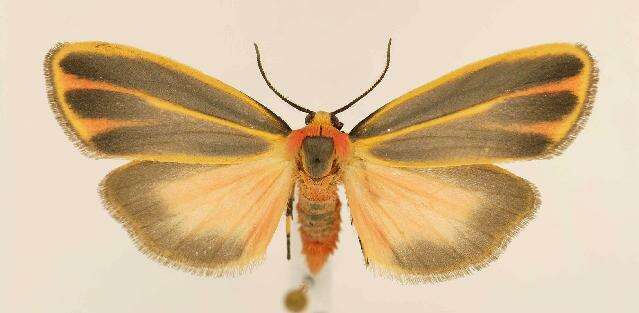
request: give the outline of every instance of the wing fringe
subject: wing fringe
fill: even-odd
[[[46,55],[43,63],[46,89],[47,95],[51,108],[58,123],[61,127],[67,137],[80,152],[87,157],[94,159],[106,158],[106,156],[100,153],[96,150],[90,148],[87,143],[83,142],[78,134],[63,113],[60,100],[58,98],[52,71],[52,66],[53,58],[61,48],[69,44],[69,42],[57,42],[54,46]]]

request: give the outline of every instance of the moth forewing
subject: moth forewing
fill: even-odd
[[[97,42],[60,44],[48,54],[45,64],[45,70],[52,106],[63,126],[83,150],[100,157],[121,157],[133,159],[187,163],[227,164],[237,163],[267,154],[273,150],[273,141],[282,141],[291,130],[280,118],[249,97],[222,82],[168,59],[127,46]]]
[[[557,154],[573,139],[590,111],[590,103],[595,91],[596,73],[593,60],[583,46],[568,44],[550,44],[520,50],[493,57],[467,66],[410,92],[392,101],[358,124],[350,133],[354,148],[369,159],[392,166],[423,167],[494,163],[522,159],[544,158]]]

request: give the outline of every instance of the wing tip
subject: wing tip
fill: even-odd
[[[85,142],[81,138],[64,114],[61,102],[58,97],[53,75],[53,69],[52,69],[54,58],[62,49],[72,44],[68,42],[58,42],[46,53],[43,64],[45,80],[45,88],[49,104],[56,120],[69,140],[82,154],[90,158],[97,159],[103,158],[105,157],[93,149]]]
[[[549,159],[562,154],[573,142],[579,133],[584,129],[593,109],[593,105],[595,100],[598,87],[599,77],[599,70],[597,61],[594,58],[585,44],[581,43],[572,44],[585,54],[590,66],[590,71],[588,77],[588,85],[586,88],[586,93],[583,104],[583,107],[576,120],[567,133],[558,143],[551,147],[549,153],[540,158],[542,159]]]

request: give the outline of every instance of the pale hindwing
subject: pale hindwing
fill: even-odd
[[[495,258],[514,234],[533,214],[538,204],[535,188],[528,182],[496,166],[490,165],[478,165],[424,169],[393,168],[362,161],[354,161],[343,170],[346,193],[354,225],[359,235],[364,253],[374,269],[404,281],[438,281],[460,276],[482,267]]]
[[[139,161],[130,163],[109,174],[102,183],[102,195],[113,216],[122,222],[141,250],[153,258],[191,272],[207,275],[235,274],[261,259],[273,235],[293,188],[293,168],[290,161],[277,158],[263,158],[248,163],[233,165],[205,165]]]

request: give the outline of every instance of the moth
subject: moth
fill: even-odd
[[[540,45],[495,56],[464,67],[413,90],[381,107],[346,133],[337,117],[379,85],[390,65],[390,40],[384,70],[378,80],[365,92],[335,112],[312,111],[284,97],[267,78],[256,46],[258,69],[271,90],[286,103],[307,114],[305,127],[293,131],[284,120],[254,99],[216,79],[166,58],[123,45],[100,42],[63,43],[51,50],[45,60],[45,73],[51,106],[64,130],[82,151],[93,157],[129,159],[133,161],[109,173],[100,185],[100,193],[110,214],[124,226],[139,249],[151,258],[186,271],[206,275],[239,274],[262,259],[281,218],[285,215],[287,256],[290,260],[290,236],[294,210],[298,221],[303,253],[311,275],[319,272],[335,250],[342,221],[338,186],[343,185],[352,222],[358,235],[365,264],[379,272],[409,282],[438,281],[457,277],[481,268],[496,258],[519,229],[531,218],[541,201],[533,184],[492,163],[549,158],[564,150],[582,127],[591,108],[597,74],[592,57],[584,46],[564,43]]]

